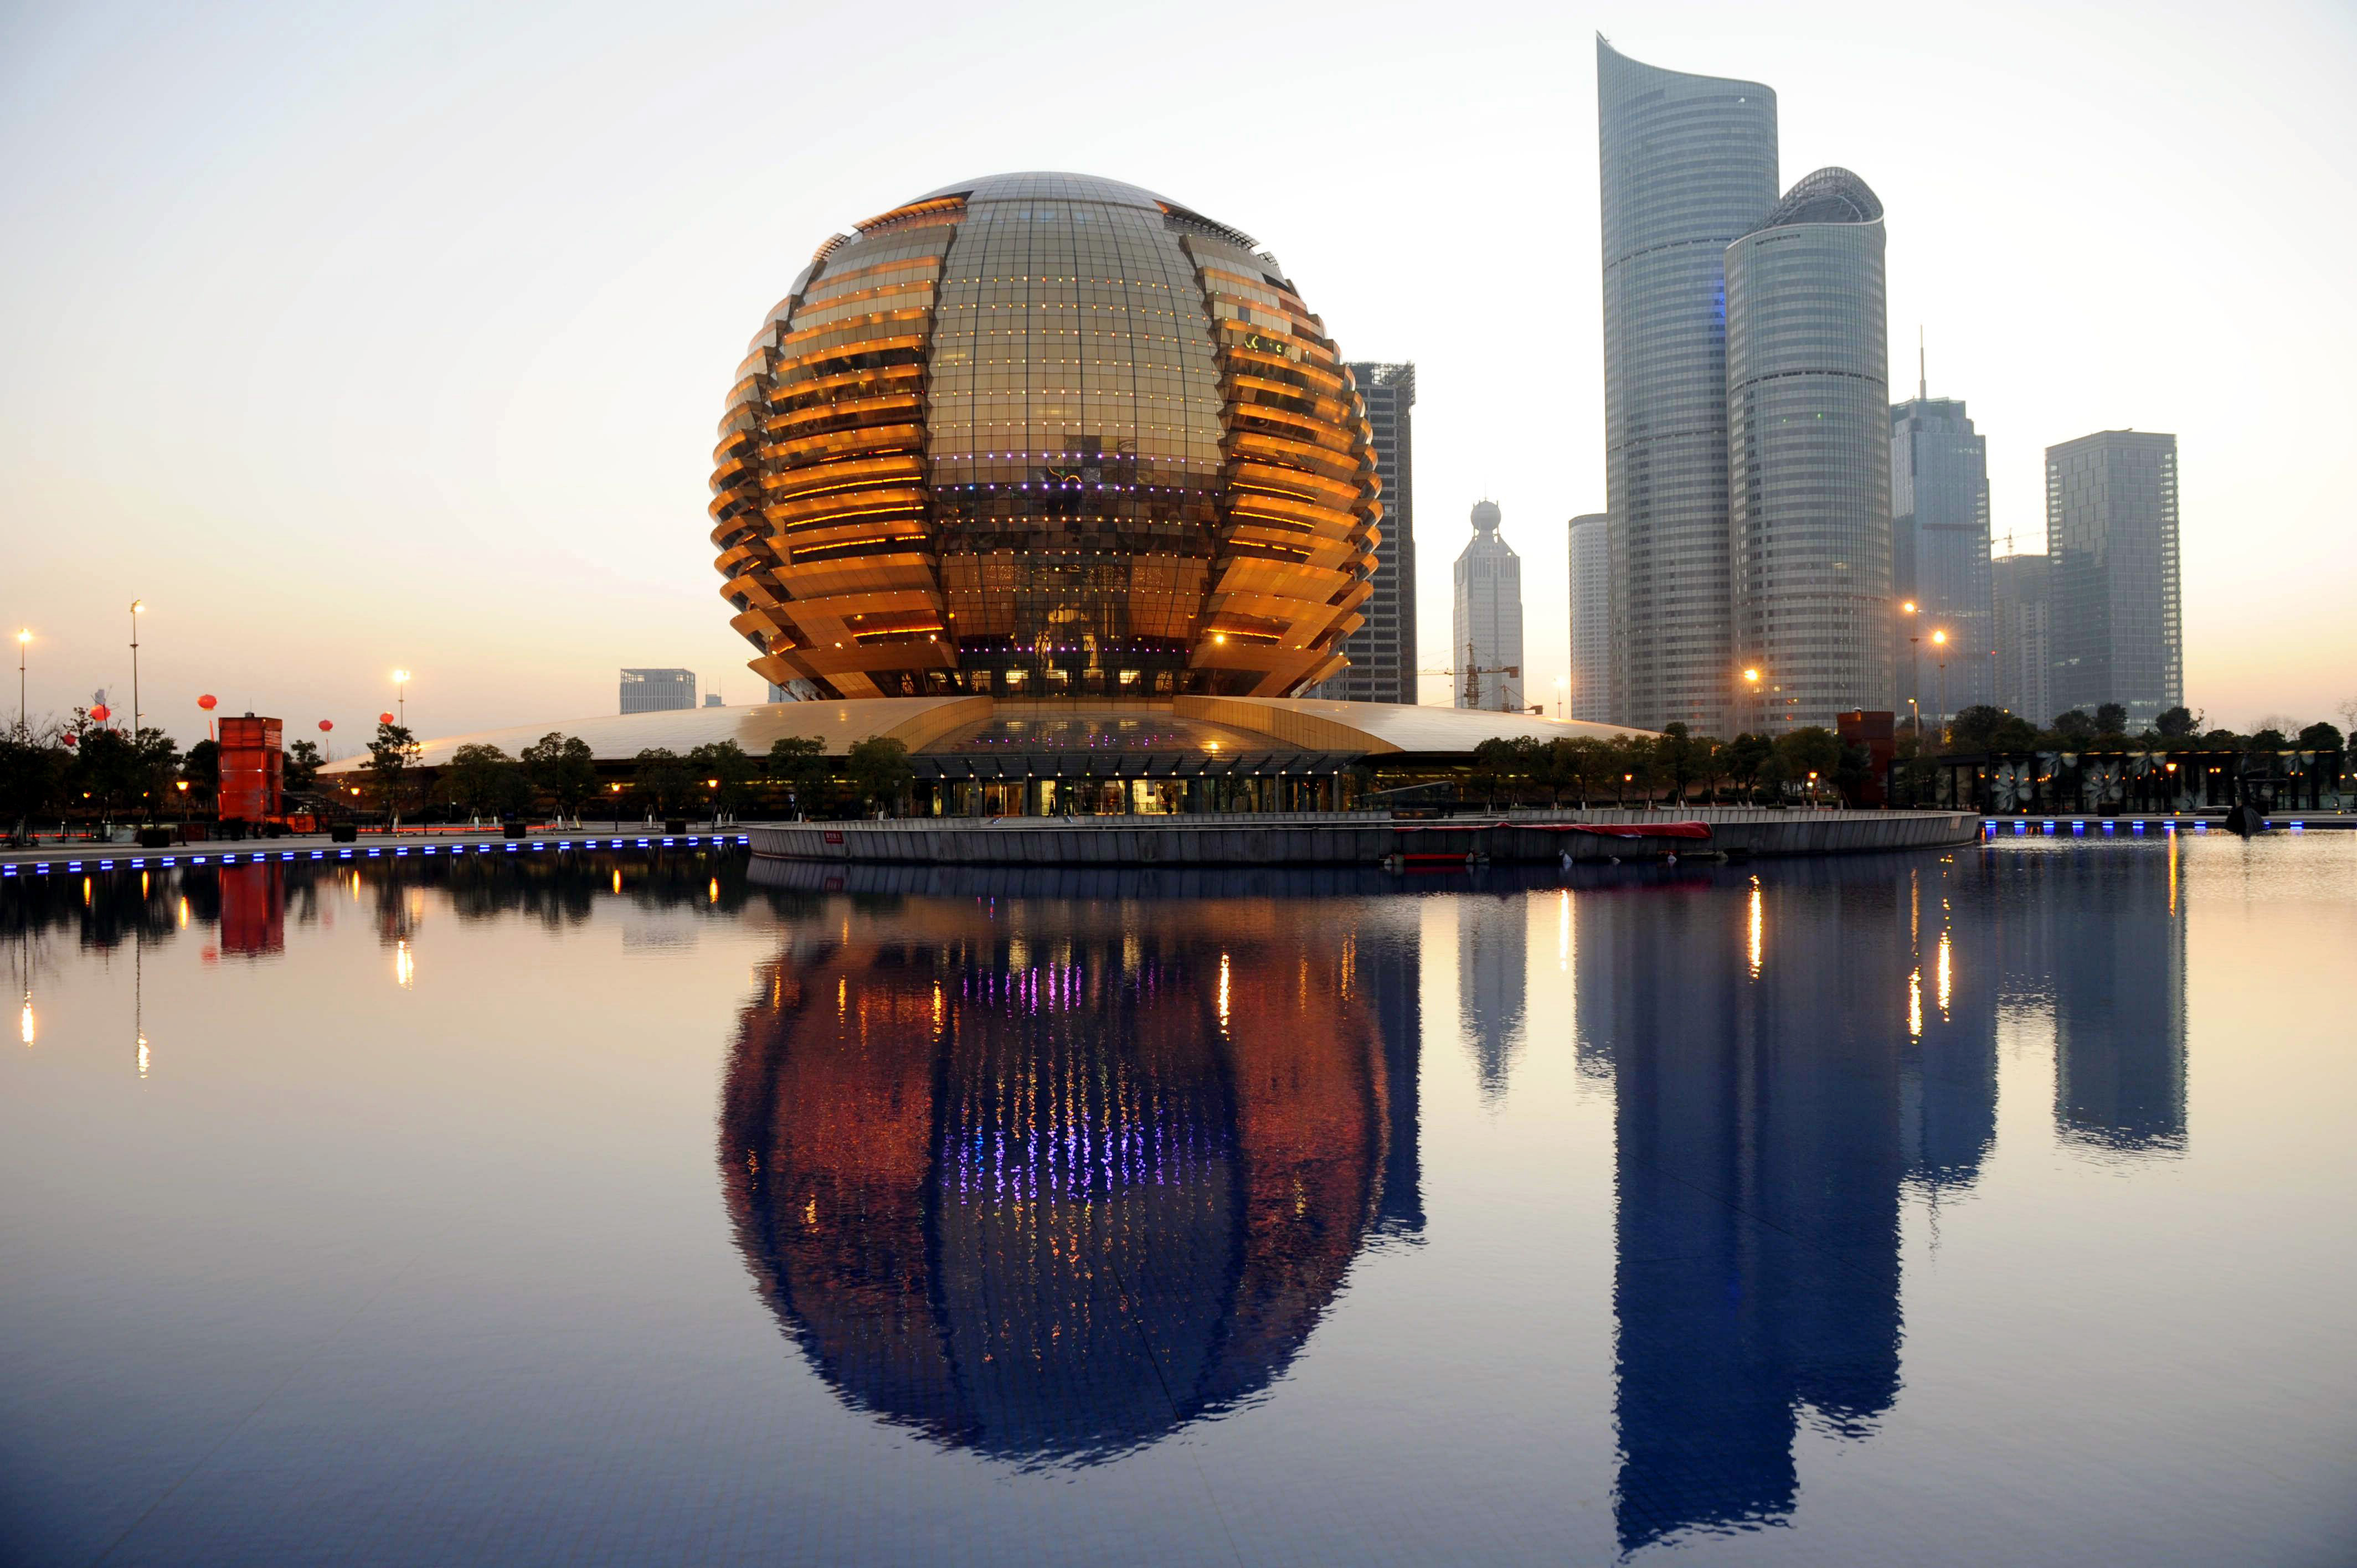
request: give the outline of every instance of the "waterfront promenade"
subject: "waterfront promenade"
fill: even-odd
[[[1463,856],[1496,864],[1535,864],[1718,852],[1738,857],[1823,854],[1948,847],[1972,843],[1981,834],[1981,818],[1971,812],[1697,808],[1666,812],[1620,809],[1465,814],[1434,821],[1402,821],[1372,813],[1083,818],[949,818],[756,825],[748,830],[756,857],[827,862],[1044,865],[1374,865],[1397,855],[1415,864]],[[1587,829],[1654,830],[1697,822],[1709,827],[1709,838],[1618,837]]]

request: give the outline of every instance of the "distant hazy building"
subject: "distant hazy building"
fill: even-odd
[[[2006,710],[2042,728],[2056,714],[2050,681],[2051,644],[2050,630],[2051,607],[2050,561],[2043,553],[2004,556],[1992,562],[1995,638],[1995,703]]]
[[[1340,647],[1351,666],[1316,689],[1315,694],[1335,700],[1413,703],[1417,701],[1417,653],[1415,566],[1413,523],[1412,411],[1416,392],[1414,363],[1352,362],[1350,366],[1366,409],[1379,478],[1383,510],[1372,596],[1361,609],[1366,620]]]
[[[623,714],[695,708],[697,677],[693,671],[682,669],[623,669],[619,672],[619,712]]]
[[[1608,723],[1613,721],[1611,591],[1609,513],[1575,516],[1568,525],[1570,656],[1568,717],[1577,720]]]
[[[1470,512],[1474,536],[1455,562],[1452,660],[1470,660],[1473,668],[1499,672],[1480,675],[1476,684],[1459,661],[1453,684],[1456,707],[1511,711],[1523,706],[1523,621],[1519,555],[1500,537],[1501,510],[1493,501],[1479,501]]]
[[[723,698],[719,693],[707,693],[703,699],[703,705],[706,707],[719,707],[723,705]]]
[[[1921,640],[1937,628],[1948,631],[1952,651],[1947,673],[1950,712],[1996,701],[1996,631],[1991,566],[1989,502],[1985,437],[1976,434],[1962,400],[1929,399],[1926,381],[1920,378],[1918,397],[1890,409],[1894,598],[1917,604],[1916,615],[1900,617],[1895,647],[1898,697],[1927,702],[1935,691],[1935,666],[1925,659]]]
[[[766,702],[774,703],[799,700],[796,694],[785,686],[774,682],[768,682]]]
[[[1724,252],[1732,587],[1736,661],[1763,671],[1757,696],[1737,716],[1736,727],[1780,732],[1802,725],[1831,726],[1841,711],[1890,708],[1892,695],[1891,497],[1882,204],[1862,179],[1844,168],[1824,168],[1803,178],[1759,224]]]
[[[2132,728],[2151,724],[2162,711],[2182,704],[2183,685],[2177,445],[2173,434],[2104,431],[2047,449],[2048,554],[2051,566],[2051,699],[2061,712],[2117,702],[2126,707]]]
[[[1616,676],[1612,695],[1617,721],[1654,730],[1676,719],[1724,735],[1736,687],[1729,551],[1725,256],[1727,246],[1756,229],[1778,199],[1776,95],[1762,84],[1663,70],[1628,59],[1598,39],[1605,413]]]

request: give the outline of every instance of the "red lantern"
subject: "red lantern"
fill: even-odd
[[[390,712],[380,713],[380,724],[390,725],[394,723],[395,715]]]
[[[325,719],[317,721],[317,728],[323,733],[331,731],[333,727],[332,722]]]
[[[69,732],[60,736],[64,743],[70,746],[78,745],[80,736],[72,732]]]
[[[213,695],[209,693],[199,696],[198,705],[205,711],[210,712],[217,706],[217,698]]]
[[[90,717],[102,724],[111,717],[111,711],[104,703],[94,705],[90,711]]]

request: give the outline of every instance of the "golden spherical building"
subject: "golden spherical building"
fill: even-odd
[[[1024,172],[959,182],[895,208],[823,244],[752,341],[728,397],[712,481],[713,541],[736,627],[760,652],[749,666],[773,682],[817,698],[985,695],[1001,700],[1169,701],[1180,696],[1284,697],[1336,671],[1370,589],[1381,509],[1368,425],[1349,369],[1275,258],[1244,233],[1138,188],[1082,175]]]

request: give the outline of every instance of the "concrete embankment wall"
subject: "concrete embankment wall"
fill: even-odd
[[[1805,855],[1936,848],[1975,843],[1981,818],[1964,812],[1773,811],[1722,808],[1679,812],[1610,811],[1505,815],[1406,823],[1361,813],[1243,818],[924,819],[756,826],[748,830],[756,856],[815,862],[1063,866],[1365,865],[1393,855],[1474,854],[1494,864],[1553,864],[1566,853],[1578,861],[1719,850],[1742,856]],[[1555,830],[1572,823],[1706,822],[1713,828],[1710,842],[1626,841]]]

